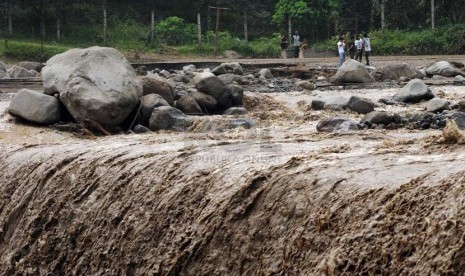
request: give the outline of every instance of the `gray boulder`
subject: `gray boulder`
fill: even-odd
[[[454,83],[459,84],[465,84],[465,77],[461,75],[457,75],[454,79]]]
[[[227,74],[227,71],[223,64],[221,64],[216,67],[212,69],[212,73],[218,76],[220,75]]]
[[[185,66],[183,66],[183,72],[186,74],[192,74],[196,72],[197,70],[196,66],[192,64]]]
[[[141,99],[140,119],[140,123],[145,126],[149,126],[149,121],[151,116],[154,109],[161,106],[170,106],[168,102],[161,96],[157,94],[147,94],[149,95],[144,95]]]
[[[153,94],[157,94],[161,96],[171,105],[173,106],[176,95],[175,91],[174,86],[170,81],[158,75],[154,74],[150,74],[143,77],[142,76],[141,81],[143,89],[143,95]]]
[[[6,64],[0,61],[0,79],[9,78],[9,73],[8,75],[7,71],[8,68]]]
[[[194,98],[188,95],[185,95],[176,101],[175,107],[183,112],[188,115],[200,115],[203,113],[201,108]]]
[[[350,119],[344,118],[336,117],[334,118],[324,119],[319,121],[316,127],[317,131],[320,132],[347,132],[352,131],[359,130],[358,123],[355,121]]]
[[[296,84],[296,86],[305,90],[309,90],[310,91],[315,89],[316,87],[314,83],[307,81],[298,81]]]
[[[239,85],[228,85],[228,88],[230,92],[231,98],[231,104],[234,106],[241,106],[243,105],[243,101],[244,91],[243,87]]]
[[[191,78],[188,76],[184,74],[177,74],[175,75],[171,78],[171,79],[176,82],[182,83],[186,83],[186,84],[190,82]]]
[[[133,127],[133,129],[134,133],[138,134],[142,134],[150,132],[150,129],[143,125],[139,124]]]
[[[260,70],[258,74],[259,74],[259,76],[266,79],[270,79],[274,77],[273,76],[270,70],[266,68],[264,68]]]
[[[325,103],[323,109],[329,110],[340,111],[341,111],[348,107],[348,106],[350,99],[345,97],[339,96],[334,96],[336,97],[331,97],[325,100]]]
[[[465,72],[458,68],[452,63],[445,61],[439,61],[428,67],[426,70],[427,75],[430,76],[438,75],[446,77],[454,77],[458,75],[460,75],[465,76]]]
[[[9,74],[10,78],[33,78],[39,76],[39,74],[37,71],[33,70],[29,70],[22,67],[17,66],[13,66],[7,69],[7,73]]]
[[[207,93],[208,94],[214,97],[217,101],[221,98],[222,98],[226,87],[224,83],[217,76],[210,72],[204,72],[196,75],[194,78],[195,87],[201,92]]]
[[[8,111],[12,116],[19,117],[28,121],[43,124],[52,124],[56,123],[61,119],[60,104],[59,100],[56,98],[39,92],[26,89],[22,89],[15,95],[11,102],[9,106]]]
[[[450,110],[450,105],[448,101],[441,99],[437,98],[433,98],[428,102],[426,106],[426,110],[429,112],[435,113],[439,113],[445,110]]]
[[[312,109],[315,110],[323,110],[325,105],[325,102],[323,100],[319,99],[312,99],[311,106]]]
[[[253,128],[255,125],[255,121],[251,120],[253,119],[244,118],[240,118],[242,119],[237,119],[231,122],[231,128],[236,128],[241,127],[247,129]]]
[[[223,83],[227,85],[232,83],[235,82],[239,84],[243,83],[242,82],[242,78],[239,76],[231,73],[227,73],[225,74],[219,75],[218,78],[220,78],[223,82]]]
[[[374,111],[367,114],[362,118],[361,123],[365,123],[381,125],[386,125],[386,126],[396,121],[397,121],[396,116],[395,114],[389,112],[383,111]]]
[[[159,75],[167,79],[171,76],[171,73],[165,70],[163,70],[159,72]]]
[[[236,51],[230,50],[228,50],[223,53],[223,56],[224,54],[225,58],[232,59],[238,59],[240,57],[238,53]]]
[[[366,114],[371,112],[374,111],[375,104],[370,100],[356,96],[352,96],[349,101],[348,106],[349,109],[360,114]]]
[[[338,70],[336,74],[332,77],[330,81],[335,84],[342,83],[371,83],[375,82],[374,78],[370,75],[365,66],[361,63],[352,59],[345,62]]]
[[[190,91],[189,94],[191,97],[195,99],[195,100],[201,108],[203,112],[203,113],[210,114],[216,111],[217,102],[216,99],[209,95],[205,93],[197,91]]]
[[[422,75],[420,71],[407,64],[403,63],[397,64],[389,64],[381,67],[377,69],[373,72],[373,76],[376,80],[380,81],[389,80],[398,80],[402,77],[409,79],[422,78]]]
[[[460,130],[465,130],[465,113],[463,112],[451,112],[445,115],[445,119],[454,120]]]
[[[410,103],[416,103],[420,102],[424,100],[429,100],[435,97],[433,93],[422,80],[415,79],[412,80],[402,88],[400,92],[399,92],[393,96],[392,100],[399,102]]]
[[[18,67],[20,67],[24,68],[28,70],[33,70],[37,72],[41,72],[42,69],[45,65],[43,63],[30,61],[22,61],[17,64]]]
[[[153,131],[164,130],[180,131],[181,132],[186,130],[192,123],[191,119],[181,111],[173,107],[167,106],[162,106],[154,109],[150,118],[149,129]]]
[[[247,109],[243,107],[232,107],[228,109],[224,112],[224,115],[244,115],[248,113]]]
[[[111,126],[121,124],[137,106],[142,95],[142,86],[136,78],[135,70],[121,53],[113,48],[99,47],[92,47],[85,49],[73,49],[55,56],[48,60],[42,71],[44,90],[46,94],[53,95],[58,92],[61,101],[77,122],[82,122],[87,119],[95,121],[103,125]]]

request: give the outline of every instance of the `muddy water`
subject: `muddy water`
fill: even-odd
[[[367,131],[345,134],[321,134],[315,132],[316,117],[333,115],[322,113],[312,118],[299,102],[326,92],[316,92],[314,96],[304,93],[259,96],[248,94],[251,114],[259,125],[253,130],[227,130],[209,133],[164,133],[141,135],[124,135],[102,138],[83,139],[72,134],[36,127],[13,124],[9,116],[3,115],[0,124],[9,131],[0,132],[0,274],[115,275],[252,275],[261,274],[316,275],[393,274],[404,275],[459,274],[464,270],[465,244],[463,237],[465,191],[464,146],[442,144],[439,131]],[[381,96],[377,91],[345,91],[375,98]],[[462,92],[452,87],[442,87],[447,95]],[[396,91],[381,91],[387,95]]]

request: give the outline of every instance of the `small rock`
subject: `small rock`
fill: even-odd
[[[450,110],[450,105],[448,101],[442,99],[434,98],[427,103],[426,110],[429,112],[435,113],[439,113],[445,110]]]
[[[359,130],[358,123],[355,121],[350,119],[337,117],[335,118],[326,119],[318,121],[317,127],[316,127],[318,132],[345,132]]]
[[[262,77],[266,79],[270,79],[274,77],[273,76],[270,70],[266,68],[262,69],[259,72],[260,77]]]
[[[242,119],[237,119],[231,122],[231,128],[235,128],[242,127],[246,129],[249,129],[255,126],[255,122],[253,120],[249,119],[241,118]]]
[[[248,113],[247,109],[243,107],[232,107],[228,109],[224,112],[224,115],[244,115]]]
[[[370,100],[366,99],[356,96],[352,96],[349,101],[348,106],[349,109],[360,114],[366,114],[371,112],[374,111],[375,104]]]
[[[138,134],[142,134],[150,132],[150,129],[142,125],[139,124],[133,127],[133,129],[134,133]]]

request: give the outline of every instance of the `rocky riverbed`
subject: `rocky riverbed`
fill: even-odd
[[[411,104],[385,104],[378,100],[392,98],[404,85],[364,87],[342,87],[259,92],[244,84],[243,106],[248,110],[247,118],[256,122],[251,129],[223,127],[224,115],[207,115],[183,132],[161,131],[138,134],[127,133],[102,137],[16,122],[6,111],[11,99],[6,96],[1,98],[0,110],[0,275],[24,274],[177,275],[249,275],[262,274],[325,275],[384,274],[421,275],[441,274],[458,275],[463,271],[465,244],[463,240],[465,171],[463,166],[465,147],[444,138],[448,130],[402,126],[394,128],[363,128],[347,132],[317,132],[317,124],[324,119],[340,117],[360,122],[364,116],[347,108],[314,110],[311,101],[355,96],[370,100],[376,111],[391,112],[406,117],[406,113],[426,111],[427,101]],[[429,85],[436,97],[457,105],[465,96],[464,85]],[[266,82],[275,83],[296,82],[288,77]]]

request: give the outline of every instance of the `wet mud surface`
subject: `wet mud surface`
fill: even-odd
[[[257,124],[257,128],[204,132],[195,129],[185,133],[158,133],[87,138],[46,128],[16,124],[4,113],[9,101],[2,97],[0,105],[0,275],[7,275],[352,275],[461,275],[465,269],[465,241],[464,237],[465,211],[465,145],[444,143],[441,130],[367,130],[342,134],[316,133],[315,126],[319,119],[339,114],[359,120],[361,116],[351,112],[313,111],[308,108],[311,99],[335,95],[357,95],[376,100],[396,94],[397,88],[384,89],[360,89],[262,94],[246,92],[245,106]],[[457,86],[434,86],[433,91],[450,100],[461,100],[465,95],[465,88]],[[378,106],[377,110],[403,111],[424,109],[424,103],[411,106]]]

